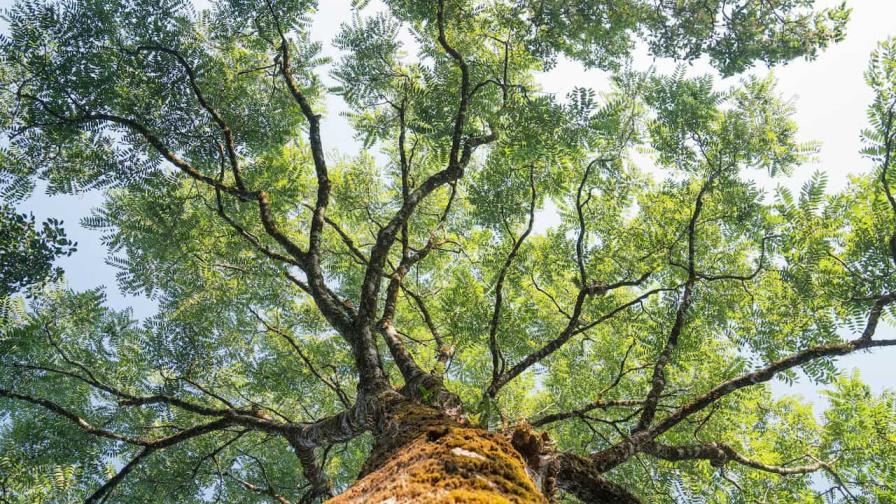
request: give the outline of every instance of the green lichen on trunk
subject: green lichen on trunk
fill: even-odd
[[[394,408],[378,436],[373,452],[365,465],[363,477],[344,493],[328,502],[332,504],[367,503],[487,503],[542,504],[547,502],[526,471],[526,463],[504,435],[461,424],[438,410],[419,404],[403,401]]]

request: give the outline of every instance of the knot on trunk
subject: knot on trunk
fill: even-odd
[[[400,393],[404,396],[415,401],[435,408],[457,421],[462,422],[463,408],[462,403],[458,396],[445,388],[444,383],[440,376],[428,373],[417,373],[401,388]]]
[[[710,464],[714,467],[719,468],[725,465],[731,457],[731,448],[718,443],[710,443],[710,449],[714,450],[709,459]]]
[[[556,487],[556,479],[560,465],[555,445],[546,432],[537,432],[529,423],[521,423],[512,427],[507,434],[513,447],[522,457],[526,463],[526,471],[548,500],[552,500]]]

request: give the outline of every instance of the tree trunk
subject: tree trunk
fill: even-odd
[[[366,503],[400,504],[405,503],[536,503],[543,504],[547,501],[527,470],[527,463],[506,436],[462,424],[436,409],[405,400],[387,406],[385,420],[376,433],[376,443],[359,479],[346,492],[327,502],[333,504]]]

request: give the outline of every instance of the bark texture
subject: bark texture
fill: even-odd
[[[433,503],[546,504],[546,499],[527,472],[527,464],[505,435],[464,425],[436,409],[409,401],[402,401],[391,408],[385,422],[377,434],[377,442],[360,478],[350,489],[328,502],[332,504],[367,503],[401,504],[406,503]]]

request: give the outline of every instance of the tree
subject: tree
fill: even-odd
[[[843,193],[828,195],[820,173],[797,196],[784,189],[765,195],[751,178],[788,175],[814,150],[797,141],[791,106],[777,95],[772,78],[749,78],[722,91],[709,78],[634,72],[626,63],[637,40],[656,54],[689,60],[707,55],[725,76],[814,54],[843,36],[847,7],[813,11],[813,0],[640,1],[388,0],[376,14],[362,0],[334,43],[345,53],[331,71],[340,86],[327,89],[315,72],[324,62],[309,35],[310,0],[221,0],[202,12],[178,0],[20,0],[6,15],[10,33],[0,41],[4,183],[14,189],[45,179],[51,192],[106,189],[107,200],[85,224],[102,230],[124,289],[156,297],[161,313],[142,323],[104,306],[103,293],[48,286],[27,304],[15,296],[3,303],[0,385],[3,416],[0,491],[7,501],[234,502],[510,502],[833,501],[886,502],[896,499],[894,395],[873,396],[857,378],[837,375],[835,357],[896,343],[874,335],[881,320],[893,317],[896,204],[890,186],[896,80],[896,44],[885,41],[873,56],[866,79],[876,94],[864,138],[874,174],[856,177]],[[533,76],[563,56],[613,73],[612,86],[601,95],[582,87],[564,100],[539,92]],[[325,95],[341,96],[364,149],[350,156],[329,151],[321,127]],[[795,398],[773,398],[766,384],[775,376],[792,379],[797,369],[830,388],[831,406],[821,420]],[[542,234],[533,231],[548,202],[558,208],[560,224]],[[657,171],[639,168],[646,150]]]

